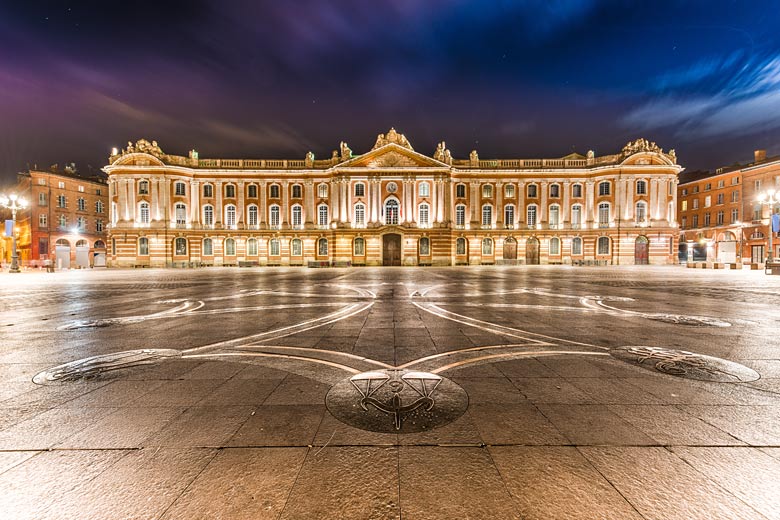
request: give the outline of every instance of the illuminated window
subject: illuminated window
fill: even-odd
[[[427,182],[423,182],[419,184],[419,188],[418,192],[420,197],[429,197],[430,195],[430,186]]]
[[[250,256],[257,256],[258,254],[258,243],[256,239],[255,238],[251,238],[247,240],[247,255]]]
[[[253,226],[258,226],[258,206],[253,204],[248,207],[247,214],[247,221],[248,225]]]
[[[466,253],[466,242],[465,238],[461,237],[460,237],[456,239],[456,254],[459,255],[465,255]]]
[[[572,239],[572,255],[581,255],[582,253],[582,240],[580,237],[576,237]]]
[[[292,206],[291,210],[292,218],[292,225],[297,228],[302,225],[302,207],[297,204]]]
[[[354,256],[365,256],[365,240],[360,237],[356,237],[353,243],[353,252]]]
[[[214,224],[214,210],[213,206],[209,205],[205,205],[203,208],[203,219],[204,225],[210,226]]]
[[[180,202],[175,205],[175,221],[177,225],[186,224],[186,206]]]
[[[318,197],[321,198],[326,198],[328,195],[328,188],[327,184],[318,184]]]
[[[296,238],[291,241],[291,255],[294,256],[302,256],[302,240]]]
[[[426,237],[422,237],[419,241],[419,256],[430,256],[430,240]]]
[[[230,204],[225,207],[225,224],[230,227],[236,226],[236,206],[231,204]]]
[[[610,241],[608,237],[603,236],[598,238],[597,245],[597,255],[608,255],[610,252]]]
[[[150,221],[150,205],[146,202],[142,202],[140,205],[140,222],[147,225]]]
[[[559,256],[560,254],[560,239],[556,237],[554,237],[550,239],[549,246],[549,254],[552,256]]]
[[[327,256],[328,254],[328,240],[324,238],[320,238],[317,243],[318,245],[317,249],[319,257],[320,256]]]
[[[429,204],[420,204],[418,210],[418,225],[421,227],[429,227],[430,223],[429,222]]]
[[[488,256],[493,254],[493,241],[491,238],[485,237],[482,241],[482,255],[486,255]]]
[[[513,198],[515,195],[515,186],[511,184],[505,186],[505,197],[509,198]]]
[[[280,254],[280,242],[279,240],[274,238],[269,241],[269,255],[272,256],[279,256]]]
[[[236,252],[236,244],[234,239],[232,238],[226,238],[224,244],[225,252],[225,256],[235,256]]]
[[[187,241],[184,237],[179,237],[174,240],[174,254],[178,256],[183,256],[187,255]]]
[[[492,185],[483,185],[482,190],[482,197],[485,198],[490,198],[492,197],[493,189]]]
[[[149,256],[149,243],[148,238],[144,237],[140,237],[138,241],[138,256]]]
[[[645,202],[637,202],[635,209],[635,219],[637,224],[643,224],[647,222],[647,206]]]
[[[213,254],[213,246],[212,239],[206,237],[203,241],[203,255],[206,256],[212,256]]]

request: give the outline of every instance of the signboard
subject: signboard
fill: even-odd
[[[13,235],[14,224],[15,224],[13,220],[7,219],[5,222],[5,236],[10,237],[14,236]]]
[[[773,214],[771,217],[771,228],[772,232],[777,233],[775,232],[780,232],[780,214]]]

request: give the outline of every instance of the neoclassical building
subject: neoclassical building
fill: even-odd
[[[677,262],[676,182],[680,170],[673,150],[665,153],[657,145],[642,138],[628,143],[617,155],[573,154],[553,159],[481,159],[475,149],[466,159],[455,159],[442,141],[432,156],[418,153],[404,135],[392,130],[379,135],[371,151],[355,156],[345,142],[327,159],[315,159],[313,152],[298,160],[236,159],[203,159],[192,149],[187,157],[165,154],[156,143],[142,140],[112,154],[104,170],[108,175],[110,212],[108,261],[115,266],[344,265],[577,264],[664,264]]]

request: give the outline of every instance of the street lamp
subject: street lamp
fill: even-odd
[[[769,221],[769,249],[766,260],[766,263],[771,263],[773,260],[773,218],[775,206],[780,202],[780,192],[773,190],[769,190],[759,195],[758,200],[762,205],[769,205],[770,210]]]
[[[18,263],[18,256],[16,240],[16,234],[14,230],[16,223],[16,214],[17,210],[26,208],[27,204],[26,200],[17,196],[15,193],[8,196],[0,195],[0,205],[12,210],[12,225],[10,229],[12,237],[12,262],[9,272],[14,273],[19,273],[20,269]]]

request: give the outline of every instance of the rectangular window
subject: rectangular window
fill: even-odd
[[[724,224],[724,213],[722,210],[717,212],[717,225],[719,226]]]
[[[610,218],[610,208],[609,204],[603,203],[599,204],[598,211],[598,223],[599,227],[608,227]]]
[[[711,224],[711,214],[709,213],[705,213],[704,218],[704,225],[705,227],[709,227]]]
[[[687,188],[683,188],[681,191],[681,195],[683,196],[687,196],[688,194],[688,190]]]
[[[711,196],[709,195],[705,197],[704,202],[704,207],[707,208],[711,206]]]
[[[754,184],[755,191],[760,191],[761,189],[761,180],[756,180],[755,179]]]
[[[723,193],[719,193],[717,196],[717,203],[718,205],[722,205],[724,202],[724,195]]]
[[[537,186],[533,184],[527,186],[527,194],[528,198],[536,198],[537,196]]]
[[[292,188],[292,198],[301,198],[302,196],[302,187],[299,185],[293,185]]]
[[[48,221],[47,214],[44,213],[39,215],[39,227],[43,228],[47,228],[48,226]]]
[[[576,184],[572,186],[572,196],[575,198],[581,198],[582,196],[582,185],[580,184]]]
[[[719,188],[723,188],[725,183],[725,181],[723,180],[719,180],[717,184],[718,189]]]
[[[573,229],[579,229],[581,225],[581,205],[576,205],[572,207],[571,214],[571,225]]]
[[[681,211],[687,211],[688,208],[686,207],[688,206],[687,203],[688,202],[687,200],[683,200],[681,203]]]
[[[255,185],[249,185],[248,188],[248,197],[251,198],[256,198],[257,196],[257,186]]]
[[[104,211],[104,205],[103,201],[98,200],[95,204],[95,209],[96,213],[103,213]]]
[[[48,255],[49,247],[49,241],[47,237],[43,237],[45,238],[39,238],[39,242],[38,247],[39,257],[43,256]]]
[[[44,193],[39,193],[38,200],[38,205],[41,206],[45,206],[47,205],[47,201],[46,194]]]
[[[509,184],[505,188],[505,197],[509,198],[513,198],[515,196],[515,192],[514,185]]]
[[[429,206],[426,204],[421,204],[419,207],[419,217],[418,222],[419,226],[424,227],[429,227]]]
[[[698,215],[693,215],[692,218],[692,224],[693,228],[698,228],[699,224],[698,220]]]
[[[79,185],[78,187],[78,191],[83,193],[84,191],[84,186]]]
[[[484,205],[482,209],[482,227],[488,227],[492,225],[492,207],[488,205]]]
[[[492,196],[492,185],[483,185],[482,190],[482,194],[483,198],[491,198]]]
[[[182,204],[177,204],[175,208],[175,216],[176,224],[186,224],[186,207]]]
[[[66,208],[67,206],[67,200],[65,196],[66,195],[58,195],[57,199],[58,203],[57,202],[58,207],[62,208]]]
[[[78,210],[81,211],[85,211],[86,209],[86,200],[83,198],[79,198],[77,202],[78,204]]]
[[[104,229],[104,223],[102,219],[97,219],[96,222],[96,232],[98,233],[102,233]]]
[[[357,204],[355,207],[355,215],[354,222],[356,227],[365,227],[365,206],[362,204]]]
[[[39,184],[37,185],[45,186],[46,184],[46,180],[42,178],[39,178],[37,183]]]
[[[99,188],[97,188],[96,191],[96,195],[101,196],[102,194],[102,190]]]
[[[687,227],[687,217],[683,216],[681,219],[681,228],[684,229]]]
[[[87,221],[85,217],[77,217],[77,226],[80,231],[82,231],[86,230],[87,225]]]
[[[466,186],[463,184],[458,184],[456,187],[456,197],[459,198],[465,198],[466,196]]]
[[[184,196],[186,188],[185,189],[185,184],[181,182],[177,182],[175,185],[175,195],[178,196]]]
[[[514,223],[514,205],[506,205],[505,208],[504,223],[507,228],[513,227]]]
[[[58,188],[60,189],[64,189],[65,187],[65,183],[63,181],[59,181],[58,184]]]
[[[707,191],[711,190],[711,183],[706,183],[705,186],[705,191]]]
[[[211,185],[204,185],[203,188],[203,197],[205,198],[209,198],[213,197],[213,186]]]
[[[735,208],[731,210],[731,222],[732,224],[737,222],[739,219],[739,210]]]
[[[731,202],[738,202],[739,200],[739,191],[733,191],[731,194]]]
[[[236,189],[235,185],[226,185],[225,188],[225,197],[228,198],[235,198]],[[277,185],[277,189],[278,191],[278,187]]]
[[[365,195],[365,185],[361,183],[356,183],[355,186],[354,193],[356,197],[364,197]]]
[[[606,196],[610,195],[611,189],[610,190],[611,186],[610,183],[605,181],[606,182],[601,182],[599,185],[599,196]]]
[[[461,227],[465,225],[465,206],[461,205],[457,205],[459,206],[456,206],[456,213],[455,217],[456,225]]]
[[[529,228],[532,228],[536,226],[537,208],[535,205],[532,205],[527,207],[527,217],[526,221]]]
[[[699,207],[699,199],[693,199],[692,202],[692,209],[698,209]]]
[[[270,186],[270,198],[279,198],[279,193],[280,191],[279,186],[274,184]]]
[[[295,205],[292,209],[292,225],[297,228],[302,225],[302,209],[300,205]]]
[[[328,225],[328,208],[325,204],[318,207],[318,225],[323,227]]]

